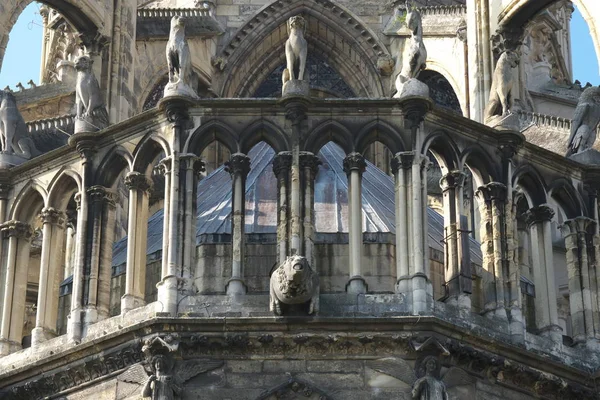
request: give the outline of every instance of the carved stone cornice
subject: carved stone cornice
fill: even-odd
[[[235,153],[231,155],[230,160],[225,163],[225,170],[233,176],[242,176],[244,179],[250,171],[250,158],[246,155],[242,153]]]
[[[205,164],[202,158],[192,153],[187,154],[180,154],[180,167],[183,169],[193,170],[195,175],[199,175],[200,173],[205,171]]]
[[[489,202],[494,201],[500,202],[502,203],[506,201],[508,191],[507,186],[499,182],[491,182],[478,188],[475,194],[481,201]]]
[[[525,221],[528,226],[530,226],[536,223],[551,221],[555,214],[554,210],[550,206],[542,204],[542,205],[532,207],[528,211],[524,213]]]
[[[14,237],[18,239],[22,239],[29,240],[33,234],[33,230],[30,224],[15,220],[10,220],[0,225],[0,230],[8,237]]]
[[[414,152],[400,152],[395,154],[391,161],[391,169],[394,174],[401,168],[405,170],[411,169],[415,158]]]
[[[65,214],[61,211],[55,208],[49,207],[42,209],[39,216],[43,224],[48,224],[60,226],[63,226],[65,222]]]
[[[108,204],[113,205],[116,203],[115,194],[111,192],[103,186],[96,185],[86,189],[91,203],[104,202]]]
[[[353,171],[358,171],[361,175],[366,169],[367,164],[364,158],[359,152],[354,152],[349,154],[344,158],[343,163],[343,169],[346,174],[350,174]]]
[[[451,189],[456,189],[463,186],[466,178],[466,174],[461,171],[455,170],[449,172],[443,176],[441,178],[439,182],[441,188],[443,192],[447,191]]]
[[[320,159],[311,152],[300,152],[300,169],[310,169],[312,174],[313,179],[315,178],[319,170],[319,167],[322,163]]]
[[[144,192],[150,192],[153,186],[153,182],[143,174],[139,172],[134,171],[127,174],[124,179],[125,186],[130,190],[136,190]]]
[[[274,158],[273,163],[273,171],[276,177],[280,177],[280,175],[287,176],[290,170],[292,163],[292,157],[291,152],[287,151],[278,153]]]

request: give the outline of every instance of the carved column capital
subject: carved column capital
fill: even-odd
[[[182,128],[190,119],[189,116],[189,107],[193,104],[191,100],[184,98],[165,98],[159,102],[159,108],[164,111],[166,118],[170,122],[176,127]]]
[[[361,175],[365,171],[367,166],[366,162],[364,158],[359,152],[354,152],[349,154],[344,158],[343,163],[343,169],[346,174],[350,174],[353,171],[358,171]]]
[[[104,187],[105,186],[96,185],[86,189],[91,203],[104,202],[114,205],[115,203],[115,195]]]
[[[151,192],[153,185],[152,181],[143,174],[139,172],[134,171],[127,174],[124,179],[125,186],[130,190],[137,190],[145,192]]]
[[[400,152],[395,154],[391,161],[391,168],[394,175],[400,169],[407,170],[411,168],[413,164],[415,157],[414,152]]]
[[[279,153],[274,157],[273,166],[273,170],[274,174],[278,177],[283,174],[283,176],[288,176],[285,174],[289,173],[291,167],[292,161],[292,157],[291,152],[285,151]]]
[[[153,174],[157,176],[165,176],[171,172],[172,160],[170,156],[166,157],[159,161],[157,165],[153,168]]]
[[[33,229],[29,224],[15,220],[11,220],[4,223],[0,226],[1,231],[8,237],[14,237],[18,239],[22,239],[29,240],[33,234]]]
[[[303,169],[309,168],[311,170],[313,179],[317,174],[319,170],[319,167],[322,163],[320,159],[311,152],[300,152],[300,167]]]
[[[97,136],[93,133],[88,133],[84,132],[82,133],[78,133],[70,136],[68,142],[70,146],[75,147],[81,158],[86,161],[92,158],[92,157],[97,151]]]
[[[526,212],[524,214],[526,225],[530,226],[536,223],[551,221],[555,214],[554,210],[550,206],[543,204],[544,205],[535,206],[531,208]]]
[[[49,224],[59,226],[63,226],[65,219],[65,215],[63,212],[52,207],[48,207],[41,210],[39,217],[43,224]]]
[[[585,217],[580,216],[569,220],[564,221],[563,225],[559,227],[564,237],[567,237],[574,234],[587,234],[590,230],[591,227],[594,227],[596,222],[592,219]]]
[[[225,170],[232,175],[240,175],[245,178],[250,170],[250,159],[247,155],[240,153],[235,153],[231,155],[230,160],[225,163]]]
[[[205,171],[205,164],[202,159],[202,158],[194,154],[190,153],[191,154],[180,154],[180,164],[181,168],[187,169],[189,170],[193,170],[195,175],[199,175],[200,173]]]
[[[481,201],[490,202],[492,201],[505,202],[507,197],[507,186],[499,182],[491,182],[479,187],[475,194]]]
[[[12,186],[8,184],[4,183],[0,183],[0,200],[5,200],[9,198],[10,191],[12,188]]]
[[[443,192],[451,189],[455,189],[461,187],[464,183],[466,178],[466,174],[461,171],[455,170],[447,173],[446,175],[442,176],[439,182],[441,188]]]
[[[515,155],[517,151],[525,142],[525,137],[519,132],[506,131],[502,131],[497,134],[498,140],[498,150],[501,156],[506,159],[511,159]]]

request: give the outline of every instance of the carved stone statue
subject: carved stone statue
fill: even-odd
[[[1,151],[3,160],[0,160],[0,164],[16,164],[16,160],[7,160],[6,158],[12,155],[22,159],[23,161],[39,154],[30,136],[25,122],[20,112],[17,107],[16,100],[13,94],[8,91],[0,91],[0,135]]]
[[[403,97],[409,95],[421,95],[428,96],[428,89],[426,85],[416,80],[418,74],[426,67],[427,52],[423,42],[423,35],[422,20],[420,12],[416,9],[410,7],[408,0],[405,5],[406,11],[406,23],[411,32],[411,37],[408,43],[408,49],[403,58],[402,68],[396,79],[395,84],[397,92],[394,97]]]
[[[186,96],[194,98],[198,97],[195,91],[192,87],[194,81],[191,56],[190,51],[185,35],[185,21],[183,17],[179,16],[174,16],[171,20],[171,26],[169,38],[166,48],[166,54],[169,77],[169,82],[166,86],[164,92],[164,97],[173,96]]]
[[[286,261],[273,271],[270,280],[270,310],[278,315],[282,315],[282,304],[301,304],[309,302],[308,314],[312,314],[318,311],[319,295],[319,277],[310,267],[305,257],[295,255],[287,258]]]
[[[448,400],[449,398],[447,390],[456,386],[475,384],[475,380],[462,369],[455,367],[451,367],[441,380],[440,375],[441,366],[437,357],[432,355],[428,355],[416,361],[416,375],[410,364],[406,361],[400,358],[391,357],[368,361],[367,366],[379,373],[390,376],[406,383],[412,387],[412,398],[418,400]],[[373,376],[373,382],[377,382],[377,376]]]
[[[497,63],[493,76],[493,80],[490,92],[490,95],[484,118],[486,124],[493,124],[495,120],[499,120],[510,115],[514,104],[513,87],[513,69],[517,67],[519,63],[519,56],[516,52],[508,50],[502,53]]]
[[[568,149],[566,155],[568,157],[572,155],[580,153],[586,150],[591,149],[596,139],[597,129],[600,122],[600,87],[596,87],[592,86],[584,90],[579,99],[571,125],[571,133],[568,142]]]
[[[192,360],[175,360],[172,354],[177,351],[179,342],[168,335],[165,339],[158,337],[148,340],[142,349],[146,355],[146,362],[134,365],[118,377],[118,381],[142,385],[141,394],[142,398],[150,398],[154,400],[178,400],[184,393],[183,384],[196,376],[222,366],[223,362],[219,360],[204,359]]]
[[[79,56],[75,62],[75,68],[77,72],[76,89],[76,104],[77,112],[75,128],[75,133],[86,131],[87,132],[97,131],[107,127],[109,123],[108,115],[98,81],[95,76],[92,69],[92,60],[87,56]]]
[[[308,95],[309,86],[307,82],[300,83],[296,81],[304,81],[304,77],[307,58],[307,43],[304,37],[306,29],[306,21],[301,15],[290,17],[287,23],[289,35],[285,45],[286,63],[287,68],[283,72],[282,76],[283,86],[283,94],[286,95],[288,84],[299,86],[305,93],[301,93]]]

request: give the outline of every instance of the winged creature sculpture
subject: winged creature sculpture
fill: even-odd
[[[596,86],[592,86],[584,90],[580,97],[572,122],[566,157],[591,149],[596,139],[596,133],[598,125],[600,122],[600,87]]]
[[[440,380],[440,374],[441,366],[437,356],[429,355],[417,362],[416,373],[408,362],[400,358],[391,357],[368,361],[367,364],[370,368],[376,371],[393,377],[406,383],[412,387],[412,398],[416,400],[449,400],[447,389],[457,386],[474,384],[475,380],[462,369],[455,367],[450,368]]]

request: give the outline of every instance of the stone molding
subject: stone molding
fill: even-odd
[[[280,177],[280,174],[285,174],[289,173],[292,163],[292,156],[290,151],[286,151],[278,153],[274,158],[273,163],[273,171],[276,177]]]
[[[124,179],[125,186],[130,190],[137,190],[145,192],[151,192],[153,187],[153,182],[143,174],[139,172],[134,171],[127,174]]]
[[[550,206],[542,204],[542,205],[532,207],[528,211],[524,213],[526,225],[530,226],[536,223],[551,221],[555,214],[554,210]]]
[[[343,169],[345,173],[349,175],[353,171],[357,171],[361,174],[365,172],[367,164],[365,159],[362,154],[356,152],[352,152],[345,157],[343,161]]]
[[[33,234],[33,230],[30,224],[15,220],[10,220],[0,225],[0,228],[4,234],[8,237],[14,237],[18,239],[22,239],[29,240]]]
[[[250,158],[246,155],[242,153],[235,153],[231,155],[230,160],[225,163],[225,170],[233,176],[242,176],[244,179],[250,171],[251,165],[250,167],[251,162]]]
[[[63,226],[65,222],[65,213],[55,208],[51,207],[48,207],[41,210],[39,217],[43,224],[50,224],[59,226]]]

